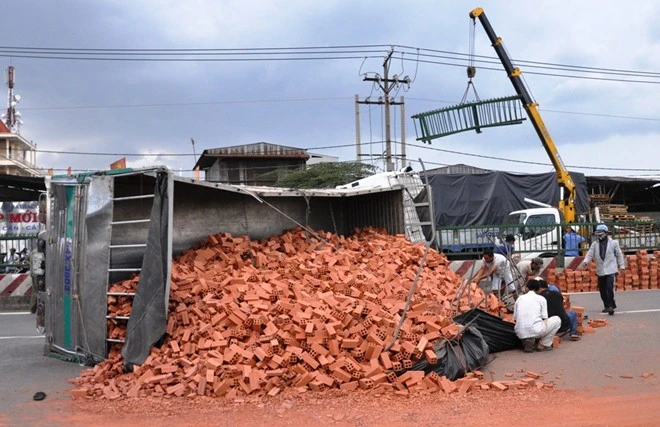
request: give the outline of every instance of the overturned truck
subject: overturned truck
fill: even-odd
[[[389,234],[404,234],[403,187],[337,190],[290,190],[278,188],[236,186],[177,177],[165,167],[138,170],[125,169],[47,179],[47,206],[45,231],[40,234],[39,250],[45,253],[45,266],[38,281],[38,326],[44,329],[46,337],[44,353],[52,357],[92,364],[104,359],[113,343],[123,344],[122,354],[126,360],[139,359],[164,332],[167,315],[172,259],[211,234],[228,233],[260,240],[300,225],[311,233],[320,229],[348,236],[358,228],[369,226],[385,229]],[[112,296],[133,298],[131,316],[112,318],[128,324],[125,342],[107,336],[107,300]],[[134,293],[112,293],[109,285],[139,274],[138,290]]]

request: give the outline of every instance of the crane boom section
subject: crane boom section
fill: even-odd
[[[539,138],[555,169],[558,182],[563,192],[558,208],[564,213],[565,222],[574,222],[576,217],[575,207],[576,191],[575,185],[559,154],[554,142],[538,111],[538,105],[532,98],[521,77],[521,70],[514,66],[505,49],[501,38],[497,36],[482,8],[477,8],[470,12],[470,16],[474,21],[478,18],[491,42],[516,92],[521,98],[524,108],[530,119]]]

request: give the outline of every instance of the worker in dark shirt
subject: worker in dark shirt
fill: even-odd
[[[557,316],[560,318],[562,323],[558,332],[562,333],[570,330],[570,338],[572,341],[576,341],[580,339],[577,329],[577,314],[572,310],[565,311],[564,306],[564,301],[562,293],[555,287],[553,288],[557,290],[550,290],[546,281],[541,278],[536,278],[540,283],[541,292],[540,295],[547,299],[548,316]]]
[[[515,249],[514,245],[515,241],[515,236],[511,234],[507,234],[505,238],[504,244],[500,245],[495,248],[493,252],[496,254],[500,254],[508,257],[512,256]]]

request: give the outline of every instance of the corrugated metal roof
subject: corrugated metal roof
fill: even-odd
[[[593,184],[607,182],[634,183],[655,183],[660,181],[660,176],[623,176],[619,177],[615,176],[586,176],[588,184]]]
[[[301,159],[307,160],[310,156],[305,149],[262,142],[241,145],[235,146],[214,148],[204,150],[195,167],[200,167],[200,169],[205,169],[209,167],[219,158],[278,158]]]

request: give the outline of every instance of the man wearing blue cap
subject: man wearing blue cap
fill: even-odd
[[[617,240],[611,239],[608,235],[608,227],[604,224],[598,224],[594,234],[596,238],[591,245],[589,250],[582,263],[581,267],[588,265],[593,258],[596,262],[596,272],[598,279],[598,286],[604,306],[603,313],[607,312],[609,315],[613,315],[616,308],[614,296],[614,288],[615,276],[620,268],[622,271],[625,267],[625,260]]]

